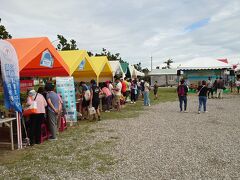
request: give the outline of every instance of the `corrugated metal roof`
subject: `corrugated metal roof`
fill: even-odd
[[[147,74],[151,76],[164,75],[176,75],[177,73],[177,69],[153,69],[152,71]]]

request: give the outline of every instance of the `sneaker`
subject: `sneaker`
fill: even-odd
[[[136,102],[133,103],[136,104]]]
[[[132,100],[130,103],[133,104]]]
[[[149,104],[148,106],[150,107],[152,105]]]
[[[198,111],[198,114],[200,114],[200,111]]]
[[[187,109],[186,111],[185,109],[184,113],[188,113]]]
[[[49,138],[50,141],[54,141],[58,139],[56,138]]]
[[[207,113],[209,111],[204,111],[204,113]]]

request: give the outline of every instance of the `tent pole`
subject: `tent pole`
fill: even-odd
[[[20,115],[16,110],[16,114],[17,128],[17,133],[18,145],[18,149],[22,149],[22,139],[21,126],[21,122]]]

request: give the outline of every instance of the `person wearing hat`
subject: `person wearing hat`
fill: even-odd
[[[37,110],[36,114],[31,114],[30,117],[30,135],[29,133],[30,141],[30,145],[39,144],[41,143],[41,124],[44,120],[45,119],[45,115],[46,111],[45,108],[47,105],[47,103],[45,99],[42,94],[38,93],[34,90],[30,90],[28,94],[27,103],[27,105],[32,105],[34,101],[36,102],[37,106]]]

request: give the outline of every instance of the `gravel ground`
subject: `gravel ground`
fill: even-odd
[[[189,97],[188,101],[189,113],[180,113],[178,109],[178,102],[168,102],[145,108],[145,111],[139,117],[125,120],[115,120],[103,121],[96,124],[96,128],[105,128],[114,130],[114,135],[117,140],[115,145],[111,151],[111,155],[118,159],[118,163],[115,164],[110,172],[100,175],[96,173],[87,176],[86,179],[120,179],[124,180],[139,179],[228,179],[240,179],[240,119],[239,110],[240,96],[230,96],[230,95],[221,100],[217,99],[208,99],[207,106],[208,113],[197,114],[198,101],[196,96]],[[96,135],[100,139],[110,135],[106,133],[100,133]]]

